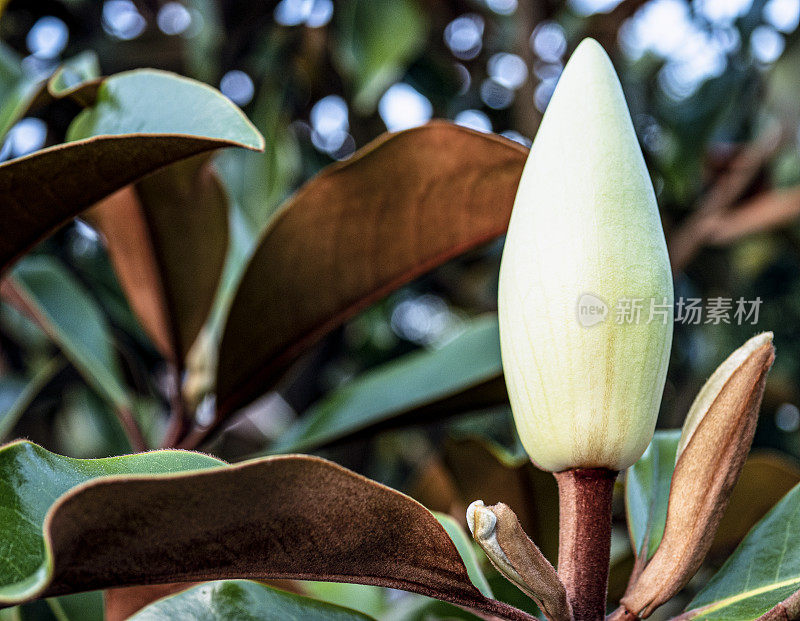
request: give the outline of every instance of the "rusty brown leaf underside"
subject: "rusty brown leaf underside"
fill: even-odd
[[[527,149],[511,141],[443,122],[434,122],[422,127],[382,137],[357,152],[350,160],[329,167],[293,196],[268,227],[245,273],[231,308],[221,345],[217,383],[218,421],[267,390],[306,348],[359,311],[440,264],[505,233]]]
[[[166,165],[193,155],[224,147],[242,145],[231,141],[184,135],[159,135],[138,134],[134,135],[101,136],[55,146],[0,164],[0,211],[3,215],[3,234],[0,238],[0,272],[5,270],[21,255],[91,205],[126,185]]]
[[[40,596],[132,585],[157,584],[230,578],[282,578],[360,583],[401,589],[441,599],[482,614],[512,620],[531,621],[535,618],[506,604],[486,598],[472,585],[456,548],[432,514],[411,498],[320,458],[292,455],[269,458],[211,470],[172,475],[109,477],[92,480],[67,492],[52,506],[43,526],[53,557],[53,577]]]

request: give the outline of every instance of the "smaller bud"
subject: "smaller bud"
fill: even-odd
[[[774,360],[772,333],[762,333],[750,339],[718,367],[698,394],[686,418],[679,446],[672,478],[664,534],[657,550],[638,578],[630,586],[621,601],[626,611],[642,618],[649,616],[656,608],[670,599],[687,584],[702,563],[711,544],[733,488],[741,472],[754,435],[767,374]]]
[[[467,510],[467,522],[475,540],[482,548],[492,563],[505,577],[533,600],[550,621],[571,621],[572,616],[565,589],[556,571],[526,534],[522,528],[514,512],[502,502],[487,508],[480,499],[470,504]]]

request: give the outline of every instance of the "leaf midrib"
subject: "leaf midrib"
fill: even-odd
[[[767,584],[720,600],[700,609],[704,615],[715,612],[732,605],[748,599],[754,597],[790,586],[800,585],[800,575],[783,581]]]

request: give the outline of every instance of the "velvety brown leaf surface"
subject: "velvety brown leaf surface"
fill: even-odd
[[[218,418],[222,418],[264,392],[306,348],[360,310],[418,276],[472,248],[487,242],[505,232],[527,150],[514,142],[440,121],[429,125],[381,137],[344,162],[328,168],[301,189],[272,221],[252,258],[234,300],[221,345],[217,383]]]
[[[193,155],[223,147],[238,145],[230,141],[191,136],[142,134],[97,137],[44,149],[28,156],[0,164],[0,210],[3,214],[3,233],[0,237],[0,271],[4,271],[20,255],[92,204],[162,166]]]
[[[200,581],[222,578],[289,578],[361,583],[402,589],[442,599],[483,614],[506,619],[532,621],[532,616],[502,603],[485,598],[472,583],[453,543],[431,513],[408,497],[322,459],[306,456],[279,456],[228,467],[176,475],[98,478],[71,490],[55,503],[44,525],[53,551],[54,574],[45,596],[118,586]]]
[[[180,365],[203,325],[211,308],[225,261],[228,239],[228,202],[224,188],[204,154],[171,165],[106,198],[86,213],[85,217],[102,233],[117,275],[134,310],[156,345],[166,358]]]
[[[663,538],[657,550],[640,575],[634,578],[621,602],[626,610],[644,618],[673,596],[690,580],[705,558],[743,466],[753,438],[767,374],[774,360],[775,351],[770,340],[750,353],[734,367],[700,421],[681,453],[680,447],[671,483],[667,518]]]

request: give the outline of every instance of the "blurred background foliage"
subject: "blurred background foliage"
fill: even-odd
[[[800,122],[800,0],[336,0],[182,0],[10,0],[0,17],[0,132],[8,130],[0,152],[0,162],[61,141],[76,104],[65,100],[20,119],[39,82],[66,63],[65,80],[141,67],[163,68],[213,84],[243,109],[267,139],[265,154],[230,149],[214,158],[230,197],[231,244],[222,289],[206,333],[218,334],[227,303],[256,240],[281,202],[325,165],[347,158],[378,135],[444,118],[529,145],[567,57],[584,35],[596,37],[609,52],[619,72],[655,187],[676,273],[676,296],[762,300],[757,324],[677,325],[659,427],[679,427],[695,393],[716,365],[757,330],[774,330],[778,356],[769,380],[756,439],[757,454],[728,515],[748,513],[756,489],[774,500],[800,478],[795,462],[800,456]],[[302,411],[336,410],[337,400],[319,403],[323,396],[358,379],[368,370],[421,348],[433,349],[459,369],[459,347],[435,349],[453,342],[479,317],[495,310],[501,240],[442,266],[365,311],[329,336],[299,363],[278,389],[249,407],[207,448],[233,461],[275,445]],[[506,406],[485,408],[479,392],[466,400],[335,442],[319,452],[462,520],[465,504],[476,497],[511,504],[544,552],[554,560],[557,549],[556,502],[552,478],[524,465]],[[0,440],[24,435],[57,452],[84,457],[118,454],[130,448],[113,412],[115,395],[85,380],[68,349],[56,347],[37,325],[4,303],[0,309]],[[53,304],[78,316],[92,360],[126,386],[136,418],[151,440],[163,431],[171,398],[167,367],[129,309],[96,231],[78,220],[42,244],[28,270],[61,283]],[[449,606],[367,587],[309,586],[315,595],[393,619],[467,615]],[[719,563],[768,505],[752,516],[727,518],[710,561]],[[613,556],[612,591],[621,592],[632,559],[621,519]],[[389,377],[361,384],[367,409],[387,397],[386,385],[404,391]],[[422,369],[412,390],[424,391],[443,379]],[[522,605],[512,587],[491,578],[498,595]],[[52,609],[38,604],[24,609],[25,618],[46,618]]]

